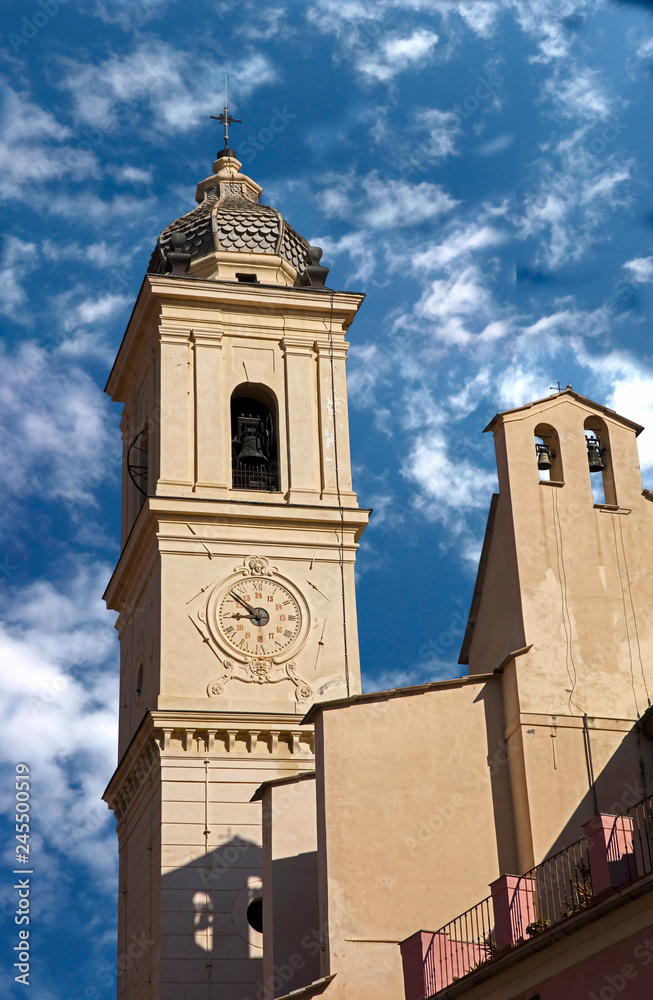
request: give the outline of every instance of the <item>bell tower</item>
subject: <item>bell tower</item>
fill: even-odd
[[[364,296],[326,289],[320,251],[297,234],[275,209],[259,203],[260,187],[244,174],[234,151],[225,147],[197,189],[198,207],[167,227],[158,241],[106,388],[112,400],[123,403],[122,551],[105,596],[109,607],[117,611],[121,653],[118,766],[104,796],[117,817],[120,852],[118,1000],[243,1000],[254,997],[262,976],[260,803],[249,801],[262,781],[292,776],[313,767],[312,728],[301,721],[312,702],[360,692],[354,580],[355,553],[370,512],[359,509],[351,481],[345,373],[346,334]]]
[[[516,816],[519,868],[521,872],[576,838],[586,815],[618,812],[633,760],[639,760],[643,797],[648,781],[639,721],[651,705],[653,637],[650,612],[653,590],[649,568],[653,543],[653,494],[642,486],[636,439],[643,427],[568,387],[552,396],[496,415],[486,429],[494,434],[500,493],[493,498],[467,630],[459,662],[468,664],[470,674],[501,673],[505,718],[506,755]],[[553,801],[571,819],[563,831]]]

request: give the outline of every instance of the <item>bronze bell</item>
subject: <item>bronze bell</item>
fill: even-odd
[[[588,463],[590,473],[601,472],[606,468],[602,461],[600,444],[599,439],[587,438]]]
[[[238,451],[235,459],[240,462],[263,462],[267,460],[265,455],[260,450],[262,423],[260,416],[238,415]]]
[[[538,470],[543,471],[549,471],[552,467],[552,463],[549,449],[547,445],[543,444],[544,445],[538,445],[538,451],[537,460]]]

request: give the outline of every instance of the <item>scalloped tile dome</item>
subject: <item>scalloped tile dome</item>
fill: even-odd
[[[166,256],[171,247],[172,233],[184,233],[187,239],[182,251],[190,253],[192,261],[217,251],[226,251],[278,255],[288,262],[298,273],[304,271],[308,262],[308,242],[291,228],[276,209],[258,202],[260,187],[239,172],[241,164],[235,157],[216,160],[214,167],[215,174],[198,185],[197,200],[201,202],[197,207],[167,226],[160,235],[148,267],[148,273],[164,274],[168,270]]]

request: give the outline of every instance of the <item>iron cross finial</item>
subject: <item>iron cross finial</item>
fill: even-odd
[[[242,120],[234,118],[228,113],[228,108],[227,76],[225,73],[225,104],[223,113],[217,116],[211,115],[210,118],[221,122],[224,126],[224,148],[229,149],[229,141],[228,130],[230,125],[235,124],[240,124]]]

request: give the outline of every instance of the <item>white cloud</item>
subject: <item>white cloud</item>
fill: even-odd
[[[7,235],[4,240],[0,268],[0,313],[19,323],[28,324],[33,317],[26,307],[28,296],[22,283],[28,274],[38,266],[39,258],[36,245],[12,235]]]
[[[574,32],[570,30],[570,19],[577,21],[596,7],[596,0],[505,0],[505,5],[514,9],[517,20],[522,30],[536,41],[539,52],[530,61],[546,64],[572,56],[575,38]]]
[[[629,272],[631,280],[639,284],[641,284],[653,282],[653,256],[641,258],[635,258],[627,262],[622,266]]]
[[[609,331],[612,321],[612,314],[609,305],[609,300],[594,310],[585,311],[576,307],[574,299],[570,296],[564,301],[556,303],[559,307],[552,312],[542,316],[530,323],[524,321],[519,333],[525,347],[535,360],[545,353],[553,355],[559,348],[562,341],[576,349],[583,339],[590,338],[594,339]]]
[[[571,130],[556,141],[542,146],[544,155],[532,165],[532,186],[524,196],[520,215],[515,219],[517,235],[521,238],[537,237],[538,248],[534,253],[535,262],[554,269],[585,256],[597,241],[606,239],[605,221],[609,213],[628,205],[632,193],[633,163],[615,141],[628,125],[617,120],[619,103],[606,89],[605,76],[586,64],[586,54],[576,46],[574,33],[569,24],[593,10],[592,0],[578,3],[562,0],[515,0],[515,8],[522,30],[539,40],[539,55],[536,60],[551,67],[542,85],[540,105],[546,101],[553,118],[561,125],[569,125]]]
[[[62,193],[38,198],[38,205],[48,214],[74,220],[96,223],[124,218],[131,224],[135,220],[141,224],[138,235],[142,235],[142,220],[147,219],[154,213],[158,203],[156,197],[141,198],[130,195],[116,195],[106,200],[93,193],[86,191],[81,191],[69,194]]]
[[[476,34],[484,38],[490,37],[494,32],[498,17],[502,10],[502,4],[493,0],[463,0],[455,6],[456,11],[468,27]]]
[[[98,323],[106,323],[113,318],[126,306],[131,302],[131,296],[115,293],[106,293],[101,295],[89,297],[78,304],[75,310],[75,315],[71,319],[71,326],[84,325],[92,325]]]
[[[346,255],[350,257],[353,266],[351,280],[368,280],[373,277],[386,280],[386,267],[395,267],[398,261],[408,254],[408,245],[398,239],[399,232],[435,219],[439,219],[453,210],[458,203],[439,185],[426,182],[415,183],[399,178],[383,179],[374,171],[360,179],[352,174],[326,177],[326,186],[317,194],[324,215],[348,220],[355,219],[359,226],[338,239],[328,236],[314,236],[328,258]],[[395,234],[379,245],[379,232],[391,232]]]
[[[544,82],[544,93],[551,99],[558,114],[565,118],[598,121],[607,120],[614,110],[613,103],[602,89],[597,71],[584,67],[570,67],[565,63],[562,70],[558,70]]]
[[[374,171],[362,178],[335,178],[331,187],[325,187],[319,195],[325,215],[343,218],[356,218],[360,224],[373,230],[403,228],[421,224],[426,220],[437,218],[451,211],[458,203],[441,186],[425,182],[416,183],[396,178],[388,179],[382,178]]]
[[[347,383],[348,398],[354,404],[360,407],[364,407],[375,404],[374,391],[379,379],[394,369],[396,361],[391,352],[377,343],[355,344],[351,350],[348,364]]]
[[[0,97],[2,101],[2,113],[0,117],[0,129],[3,139],[0,149],[0,200],[33,198],[34,185],[67,177],[76,180],[99,176],[99,171],[95,157],[88,153],[82,154],[71,145],[72,134],[70,129],[58,121],[56,117],[32,101],[28,93],[16,91],[6,84],[0,83]]]
[[[417,112],[415,119],[417,125],[427,131],[428,137],[426,144],[420,146],[418,152],[424,152],[428,159],[439,159],[457,153],[456,142],[462,131],[460,118],[454,111],[444,111],[434,108],[428,108]],[[408,151],[407,161],[412,165],[414,151]]]
[[[578,360],[591,374],[601,393],[600,400],[617,412],[643,425],[645,430],[638,439],[638,445],[641,467],[644,472],[653,473],[653,373],[640,358],[618,349],[614,349],[603,354],[598,354],[581,342],[576,345],[576,352]]]
[[[417,270],[430,270],[444,268],[460,257],[474,252],[502,245],[510,239],[509,235],[491,226],[473,222],[461,228],[456,228],[439,244],[432,244],[426,250],[416,252],[412,258],[413,267]]]
[[[480,339],[493,340],[503,336],[508,331],[506,325],[491,318],[494,298],[481,270],[478,266],[470,264],[461,270],[457,270],[445,278],[432,281],[429,289],[422,297],[415,310],[419,317],[432,322],[432,335],[447,344],[467,348],[473,341],[478,348]],[[476,329],[480,322],[481,330]]]
[[[357,69],[364,77],[377,82],[387,82],[399,73],[424,62],[429,58],[438,40],[438,35],[425,29],[417,29],[408,37],[393,36],[385,38],[374,52],[369,53],[365,52],[358,55],[356,62]]]
[[[605,156],[595,155],[583,141],[584,135],[582,129],[569,139],[558,144],[555,151],[557,158],[550,157],[538,163],[540,178],[538,187],[526,195],[521,211],[516,220],[516,233],[521,238],[537,237],[539,249],[535,254],[535,259],[551,268],[556,268],[569,261],[576,261],[585,256],[595,243],[607,237],[600,232],[606,217],[611,211],[628,206],[631,194],[628,183],[632,178],[632,164],[619,159],[618,152]]]
[[[415,250],[409,255],[411,272],[422,281],[423,291],[412,312],[402,316],[396,324],[405,330],[416,324],[431,345],[436,342],[448,349],[455,347],[463,350],[490,347],[513,333],[513,308],[497,300],[492,289],[497,269],[496,251],[511,240],[510,234],[486,222],[488,213],[482,207],[476,219],[469,221],[454,220],[445,228],[442,239]],[[438,277],[432,277],[433,272],[439,272]]]
[[[196,127],[203,118],[222,105],[224,90],[224,71],[215,59],[207,59],[157,40],[142,42],[129,53],[122,55],[112,55],[101,63],[85,63],[72,59],[60,60],[66,72],[58,86],[71,94],[76,119],[90,125],[103,136],[117,129],[125,117],[136,117],[147,111],[146,127],[167,135],[181,133]],[[277,73],[266,56],[252,53],[230,66],[229,74],[231,93],[236,102],[245,100],[256,89],[275,79]],[[166,100],[160,100],[164,91]]]
[[[2,690],[0,758],[13,766],[18,758],[28,763],[32,776],[32,798],[37,820],[38,851],[41,888],[49,897],[59,898],[64,886],[58,875],[60,866],[87,864],[97,890],[114,891],[116,859],[113,825],[101,795],[116,762],[117,646],[112,614],[107,612],[100,597],[110,572],[109,566],[93,563],[78,565],[72,577],[60,584],[44,579],[5,594],[0,625],[0,682]],[[0,791],[0,802],[4,811],[12,805],[7,788]]]
[[[66,260],[72,260],[91,264],[99,268],[104,268],[115,261],[115,247],[109,246],[106,240],[94,242],[87,246],[83,246],[78,243],[69,241],[56,242],[51,239],[44,239],[40,246],[40,251],[44,259],[50,262],[58,262]]]
[[[486,508],[496,479],[494,474],[476,464],[457,456],[452,458],[448,451],[448,440],[446,435],[431,429],[425,434],[419,436],[402,469],[402,474],[417,486],[419,493],[415,498],[415,505],[430,519],[443,521],[458,534],[465,531],[464,515],[471,510]]]
[[[116,475],[119,462],[119,444],[109,412],[108,400],[87,374],[59,357],[65,352],[65,341],[48,349],[24,343],[17,355],[3,353],[2,362],[4,377],[0,389],[0,465],[3,469],[4,505],[3,519],[9,523],[16,514],[16,503],[31,495],[63,501],[71,510],[94,503],[93,488]]]
[[[515,141],[515,136],[509,133],[504,133],[488,141],[479,146],[477,151],[480,155],[487,156],[491,156],[503,151],[513,145]]]
[[[245,38],[253,40],[268,40],[278,36],[283,29],[284,42],[288,44],[289,36],[294,33],[287,17],[288,11],[281,7],[273,7],[263,8],[258,6],[249,9],[247,18],[242,20],[235,28],[235,33]],[[224,8],[224,14],[233,13],[236,4],[223,1],[219,8]],[[259,15],[260,21],[256,22],[255,15]]]
[[[543,385],[542,372],[540,367],[535,364],[536,358],[532,355],[530,359],[531,365],[530,369],[518,364],[513,365],[497,373],[496,380],[493,384],[496,390],[497,405],[501,410],[513,408],[524,405],[533,400],[547,395],[547,389]]]
[[[450,212],[458,203],[441,186],[425,182],[411,184],[403,180],[395,179],[386,180],[380,178],[375,174],[370,174],[363,184],[369,205],[363,214],[363,221],[373,229],[403,227],[420,224],[427,220],[432,220]]]
[[[408,9],[413,12],[422,8],[429,14],[434,14],[428,3],[413,0],[408,4],[395,0],[378,0],[373,5],[355,0],[324,0],[320,4],[308,9],[306,16],[309,22],[316,25],[320,31],[334,35],[342,47],[342,54],[338,53],[333,58],[345,58],[350,66],[369,83],[391,82],[398,73],[423,65],[431,56],[439,40],[437,33],[425,27],[416,28],[408,35],[403,27],[397,30],[392,26],[402,22],[400,18],[393,18],[393,14]]]
[[[636,51],[636,56],[640,59],[648,59],[653,57],[653,37],[649,37],[649,38],[642,40]]]
[[[327,236],[316,236],[311,242],[322,247],[326,258],[334,259],[345,254],[350,258],[352,266],[350,280],[369,281],[378,268],[379,263],[377,249],[367,232],[358,232],[354,231],[338,239]]]
[[[653,374],[641,370],[641,366],[637,361],[631,360],[627,363],[622,363],[619,376],[607,404],[617,412],[643,425],[646,429],[638,439],[638,448],[642,470],[650,475],[653,471]],[[607,364],[612,359],[606,359]]]
[[[126,31],[130,31],[141,26],[151,19],[162,16],[171,0],[86,0],[83,6],[104,23],[118,25]]]
[[[117,168],[112,168],[110,171],[117,180],[122,183],[139,184],[149,184],[152,180],[153,174],[151,168],[144,168],[128,165]]]

